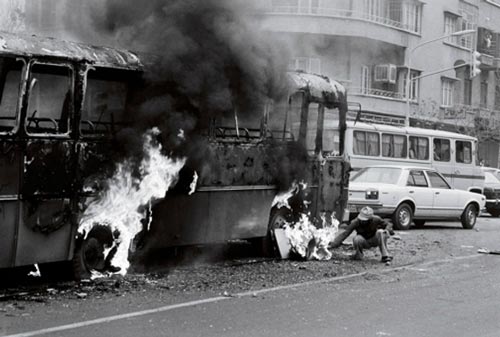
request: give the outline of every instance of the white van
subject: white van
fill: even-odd
[[[478,193],[482,193],[484,184],[484,174],[478,164],[477,151],[477,138],[457,133],[428,129],[361,122],[348,121],[345,137],[345,153],[349,156],[352,169],[356,171],[364,167],[383,164],[390,165],[431,167],[440,172],[448,181],[455,188]],[[335,151],[338,140],[333,124],[326,123],[324,137],[330,140],[332,145],[331,150]]]

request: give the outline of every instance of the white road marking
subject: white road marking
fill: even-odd
[[[63,325],[37,330],[2,336],[4,337],[25,337],[36,336],[73,329],[115,321],[173,310],[182,308],[228,300],[232,298],[238,298],[250,296],[266,293],[312,285],[332,282],[354,278],[368,274],[368,271],[359,273],[299,283],[258,290],[237,293],[230,296],[221,296],[176,304],[140,311],[117,315]],[[478,254],[450,258],[426,262],[417,265],[421,266],[439,263],[443,263],[472,258],[477,257],[482,255]],[[413,264],[405,266],[400,266],[381,270],[376,272],[385,273],[406,269],[412,270],[416,269]]]

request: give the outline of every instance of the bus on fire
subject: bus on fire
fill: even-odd
[[[144,243],[141,249],[215,243],[235,239],[250,239],[269,249],[270,229],[296,218],[300,212],[307,212],[314,218],[343,217],[347,201],[349,165],[343,152],[347,107],[345,91],[341,85],[325,77],[298,72],[288,74],[288,94],[281,100],[267,104],[251,119],[239,117],[236,110],[222,113],[199,122],[202,127],[194,144],[198,150],[196,160],[160,149],[162,136],[156,127],[144,133],[143,157],[138,164],[124,156],[116,160],[125,132],[134,125],[134,94],[143,92],[144,74],[150,70],[136,54],[126,51],[54,40],[0,33],[0,229],[0,268],[5,268],[61,261],[73,261],[77,277],[86,277],[95,272],[126,272],[128,252],[136,246],[137,233]],[[276,195],[288,190],[294,181],[302,181],[304,187],[289,200],[290,208],[272,207]],[[338,148],[336,152],[326,149],[325,121],[338,121]],[[180,127],[174,137],[181,143],[185,137]],[[122,265],[114,259],[125,259]]]

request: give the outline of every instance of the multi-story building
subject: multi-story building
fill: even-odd
[[[480,155],[487,165],[498,166],[498,158],[500,135],[500,0],[436,0],[430,1],[408,0],[261,0],[265,13],[263,20],[265,29],[273,32],[288,43],[291,51],[290,68],[322,73],[341,81],[348,89],[350,100],[360,103],[362,111],[379,119],[382,115],[390,119],[409,120],[411,125],[446,129],[474,134],[480,139]],[[476,49],[480,54],[480,74],[476,74],[471,67]],[[407,89],[408,70],[412,78],[416,77]]]

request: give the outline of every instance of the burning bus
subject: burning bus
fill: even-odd
[[[79,276],[86,277],[95,272],[127,272],[129,251],[133,250],[139,232],[145,249],[219,243],[235,239],[253,240],[269,250],[272,229],[293,221],[303,213],[314,219],[326,216],[342,219],[346,205],[349,164],[343,152],[347,104],[345,90],[340,84],[323,76],[294,71],[286,75],[286,91],[279,99],[269,100],[249,118],[240,114],[237,108],[200,118],[194,133],[187,137],[183,128],[177,126],[174,133],[167,134],[153,125],[133,127],[141,122],[134,120],[137,98],[161,89],[144,86],[144,75],[152,69],[144,64],[146,59],[128,51],[55,40],[0,33],[0,209],[2,234],[0,238],[0,268],[4,268],[61,261],[72,261]],[[140,151],[123,154],[123,145],[138,128],[142,132]],[[325,120],[339,123],[335,133],[324,133]],[[293,188],[283,207],[275,198],[288,192],[292,186],[302,186]],[[189,152],[167,147],[172,141],[189,147]],[[167,124],[175,125],[175,118],[165,118]]]

